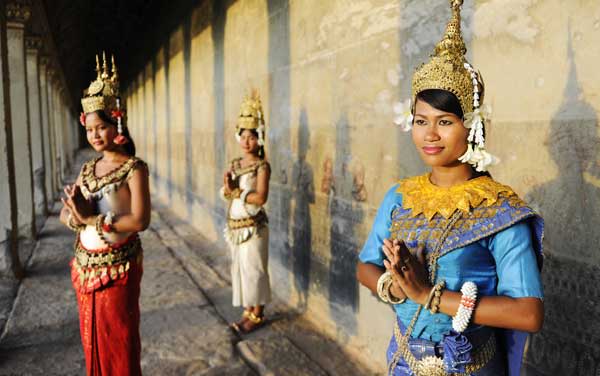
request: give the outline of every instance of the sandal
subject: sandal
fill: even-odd
[[[253,324],[248,328],[240,325],[240,329],[244,332],[242,333],[246,334],[250,333],[258,329],[264,325],[266,321],[264,315],[258,316],[252,312],[250,312],[248,316],[248,321]]]
[[[243,328],[243,324],[244,325],[246,321],[250,319],[250,315],[254,315],[253,314],[252,312],[248,310],[244,310],[242,314],[242,319],[236,322],[230,323],[229,326],[232,330],[238,334],[244,334],[245,332]]]

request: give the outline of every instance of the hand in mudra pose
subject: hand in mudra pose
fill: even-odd
[[[239,183],[237,179],[233,179],[231,171],[226,171],[223,178],[224,180],[224,185],[226,193],[229,193],[235,189],[239,187]]]
[[[77,225],[88,224],[94,219],[94,208],[90,201],[86,200],[81,191],[79,186],[75,184],[71,185],[65,185],[64,191],[66,198],[61,198],[62,203],[68,210],[72,217],[73,223]]]
[[[391,291],[394,296],[401,299],[405,297],[419,304],[424,304],[432,287],[429,281],[424,252],[424,246],[422,245],[413,252],[410,251],[402,240],[393,239],[384,239],[383,250],[387,258],[384,262],[384,266],[392,275],[393,282]]]

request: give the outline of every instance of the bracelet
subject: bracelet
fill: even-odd
[[[102,228],[103,232],[109,232],[107,233],[115,232],[114,226],[113,225],[115,216],[117,216],[111,211],[109,211],[105,216],[102,222]]]
[[[71,213],[69,213],[67,220],[67,224],[66,224],[68,228],[75,232],[79,232],[83,230],[85,227],[85,225],[81,224],[77,225],[72,222],[73,218]]]
[[[431,314],[435,314],[439,312],[439,306],[441,302],[441,296],[443,292],[443,288],[445,287],[445,281],[441,281],[441,282],[435,285],[433,289],[434,291],[433,297],[430,303],[429,309]]]
[[[96,217],[95,227],[99,237],[105,244],[109,244],[106,240],[103,235],[103,227],[105,216],[106,215],[101,214]]]
[[[377,292],[379,297],[383,302],[393,304],[401,304],[405,302],[406,298],[399,299],[393,297],[390,290],[393,283],[392,275],[389,271],[385,271],[379,278],[377,284]]]
[[[438,299],[441,295],[441,291],[445,286],[445,281],[440,281],[432,287],[432,288],[424,305],[425,310],[426,309],[430,309],[432,301],[434,298],[436,294],[436,292],[439,294]],[[439,305],[439,301],[437,304]]]
[[[384,284],[384,289],[386,290],[388,298],[388,302],[391,304],[401,304],[405,302],[406,301],[406,297],[399,299],[401,298],[394,297],[394,296],[391,291],[391,288],[393,284],[393,280],[394,279],[390,278],[388,283]]]
[[[458,333],[462,333],[468,326],[474,310],[476,302],[477,296],[477,285],[469,280],[462,285],[461,290],[462,295],[460,304],[458,310],[456,314],[452,320],[452,329]]]
[[[247,196],[247,195],[255,191],[248,189],[246,189],[241,193],[240,198],[245,204]]]
[[[389,279],[391,279],[391,274],[389,271],[385,271],[379,278],[377,284],[377,293],[380,299],[385,302],[387,303],[388,302],[387,291],[384,290],[384,286],[385,282]]]

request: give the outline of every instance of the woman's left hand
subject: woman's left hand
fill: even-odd
[[[428,273],[425,265],[424,246],[420,246],[413,255],[403,242],[395,239],[392,241],[391,254],[391,260],[384,260],[384,264],[387,270],[389,270],[397,281],[404,292],[409,299],[421,305],[425,304],[432,287],[429,281]]]

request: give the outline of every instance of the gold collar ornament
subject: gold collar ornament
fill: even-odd
[[[417,94],[425,90],[434,89],[444,90],[453,93],[458,99],[464,114],[463,125],[470,130],[467,140],[468,144],[467,151],[458,159],[462,162],[471,164],[479,172],[486,171],[490,165],[497,164],[499,160],[485,150],[484,129],[484,123],[489,120],[491,109],[483,105],[484,85],[480,72],[475,70],[466,59],[465,54],[467,50],[461,34],[461,17],[460,10],[464,0],[449,0],[452,12],[452,16],[442,40],[436,45],[434,52],[429,61],[417,68],[413,76],[412,85],[412,97],[415,103]],[[403,131],[409,131],[412,127],[414,105],[410,99],[394,105],[394,123],[402,127]]]
[[[245,129],[256,130],[258,137],[258,144],[263,147],[265,143],[265,125],[264,114],[259,94],[257,90],[253,90],[252,94],[246,97],[242,103],[236,126],[236,131],[235,135],[238,142],[239,142],[242,130]]]
[[[97,111],[104,111],[106,115],[115,120],[117,124],[118,131],[118,135],[114,140],[115,143],[121,145],[128,142],[127,138],[122,134],[125,118],[125,111],[121,104],[121,100],[119,96],[119,78],[114,56],[111,57],[111,71],[112,75],[109,75],[109,70],[105,53],[102,53],[103,63],[101,70],[98,55],[96,55],[96,69],[97,77],[84,92],[84,96],[81,100],[83,111],[80,117],[80,123],[85,127],[85,115]]]
[[[451,217],[458,209],[464,213],[469,213],[471,209],[482,205],[489,207],[495,204],[498,200],[500,193],[505,193],[509,195],[515,195],[514,191],[510,187],[501,184],[486,176],[481,176],[447,188],[435,186],[430,180],[430,174],[400,180],[398,192],[402,194],[402,208],[411,211],[410,216],[415,217],[422,214],[430,221],[437,213],[447,219]]]

